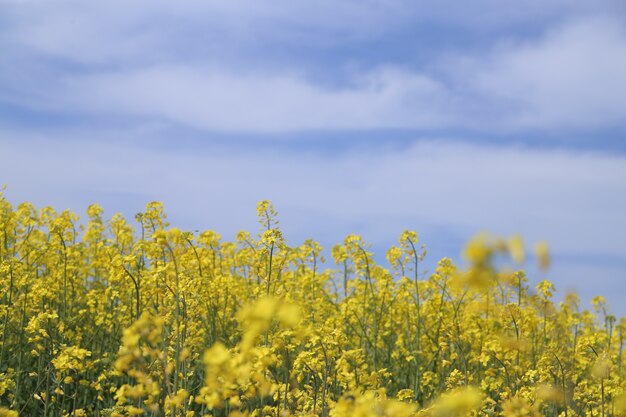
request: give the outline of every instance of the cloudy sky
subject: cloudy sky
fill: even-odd
[[[188,230],[215,229],[231,240],[238,229],[255,230],[255,202],[269,198],[278,209],[285,234],[293,245],[311,236],[328,248],[349,233],[361,233],[383,260],[385,250],[405,228],[416,230],[431,252],[425,266],[430,270],[442,255],[458,260],[464,242],[479,231],[523,235],[528,245],[546,239],[552,247],[555,265],[546,276],[533,273],[532,282],[550,277],[561,293],[577,289],[584,300],[604,293],[616,313],[626,316],[626,3],[622,0],[528,0],[523,2],[430,0],[258,1],[246,0],[130,1],[0,0],[0,182],[8,186],[6,194],[13,203],[28,201],[83,212],[90,202],[100,202],[110,214],[120,211],[131,216],[152,200],[164,201],[172,223]]]

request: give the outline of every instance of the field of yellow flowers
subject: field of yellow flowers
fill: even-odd
[[[333,262],[325,263],[320,245],[310,239],[295,247],[287,245],[278,227],[277,214],[268,202],[260,202],[257,208],[261,230],[258,235],[240,231],[235,242],[224,242],[216,232],[189,233],[169,226],[161,203],[151,203],[130,222],[119,214],[106,221],[101,206],[91,205],[83,227],[75,214],[23,203],[14,208],[0,193],[0,416],[320,416],[341,417],[390,416],[528,416],[603,417],[625,415],[624,351],[626,321],[610,315],[601,296],[593,299],[594,311],[580,311],[578,297],[572,293],[559,303],[553,300],[554,286],[546,280],[531,289],[523,271],[515,269],[525,260],[524,248],[519,237],[505,240],[481,236],[469,242],[464,253],[469,267],[460,271],[448,258],[440,260],[435,272],[426,277],[419,268],[426,251],[414,232],[406,231],[387,253],[388,268],[377,264],[363,239],[353,234],[332,249]],[[545,246],[537,247],[543,268],[549,263]]]

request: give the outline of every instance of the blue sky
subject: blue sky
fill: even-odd
[[[555,266],[547,275],[562,293],[575,288],[585,300],[604,293],[617,314],[626,315],[626,97],[626,4],[622,1],[529,0],[524,2],[424,0],[420,1],[210,1],[68,1],[0,0],[0,183],[7,183],[9,199],[83,211],[90,202],[99,201],[110,214],[119,211],[132,215],[153,199],[164,201],[172,223],[190,230],[212,228],[231,238],[238,229],[255,229],[254,206],[259,199],[271,199],[279,210],[287,238],[294,244],[312,236],[328,248],[349,233],[361,233],[380,255],[407,228],[417,230],[430,252],[426,267],[431,269],[440,256],[458,259],[463,243],[478,231],[523,235],[528,243],[547,239],[554,253]]]

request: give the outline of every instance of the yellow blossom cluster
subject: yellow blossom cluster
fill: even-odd
[[[556,287],[546,279],[529,280],[522,268],[532,257],[545,272],[551,263],[546,243],[538,243],[530,256],[520,236],[504,239],[482,234],[469,242],[464,252],[466,266],[461,267],[448,258],[441,259],[433,272],[426,271],[422,264],[427,252],[414,231],[405,231],[387,253],[387,266],[379,264],[364,239],[352,234],[329,251],[332,261],[327,263],[320,245],[312,239],[289,247],[279,227],[277,210],[266,200],[258,204],[259,233],[240,232],[231,243],[212,230],[193,234],[170,226],[162,204],[153,201],[130,221],[118,214],[106,219],[100,205],[89,206],[84,224],[74,213],[23,203],[14,208],[0,193],[0,416],[212,416],[429,417],[480,416],[611,417],[626,416],[625,375],[626,320],[613,317],[603,297],[594,297],[591,310],[582,309],[575,293],[556,301]]]

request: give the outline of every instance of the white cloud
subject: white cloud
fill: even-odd
[[[623,125],[626,113],[626,27],[613,19],[604,18],[573,22],[550,31],[539,40],[503,46],[484,57],[458,57],[444,60],[440,65],[453,77],[450,82],[434,72],[429,74],[391,67],[376,68],[353,73],[350,84],[330,89],[316,84],[294,70],[269,74],[251,70],[228,70],[220,67],[199,65],[153,66],[72,77],[60,87],[68,101],[60,104],[106,112],[158,117],[174,122],[207,130],[257,132],[277,132],[319,129],[422,128],[465,128],[505,130],[534,128],[570,131]]]
[[[477,63],[475,79],[466,80],[481,94],[487,94],[499,102],[510,107],[508,124],[510,128],[528,127],[555,128],[566,126],[570,128],[591,128],[617,124],[621,126],[626,115],[626,27],[616,19],[599,18],[575,21],[551,31],[539,41],[503,46],[489,61]]]
[[[233,206],[249,213],[258,199],[271,198],[279,207],[287,205],[295,218],[302,209],[336,224],[362,222],[377,230],[376,224],[387,225],[405,222],[448,227],[468,236],[484,228],[499,233],[522,233],[532,240],[549,239],[561,253],[624,256],[626,248],[623,238],[626,228],[626,157],[577,152],[532,150],[523,148],[498,148],[449,142],[420,142],[403,151],[389,149],[342,153],[330,157],[325,154],[278,150],[258,144],[247,150],[208,144],[192,150],[165,150],[147,140],[140,143],[127,141],[133,134],[111,132],[95,135],[84,132],[77,141],[26,138],[4,131],[2,137],[16,137],[16,142],[2,142],[4,161],[0,174],[19,198],[39,198],[40,192],[52,197],[57,193],[75,207],[85,206],[100,193],[124,193],[146,199],[158,198],[170,201],[172,210],[184,214],[188,221],[204,227],[206,209],[213,210],[212,216],[234,226],[240,220],[233,218]],[[119,139],[107,144],[100,138],[108,135]],[[371,236],[372,240],[387,240],[388,236]],[[75,190],[84,190],[85,194],[74,197]],[[310,223],[302,222],[298,227],[310,227]],[[27,163],[29,170],[19,169]]]
[[[374,39],[402,28],[434,23],[447,27],[450,31],[465,30],[481,33],[498,32],[510,27],[552,23],[583,15],[593,15],[601,13],[624,14],[626,10],[620,0],[600,0],[585,2],[528,0],[522,3],[503,6],[500,0],[475,0],[461,4],[453,0],[423,0],[418,3],[408,0],[357,0],[302,2],[283,0],[261,3],[251,0],[190,0],[183,2],[173,2],[165,0],[138,0],[131,2],[116,0],[83,2],[79,0],[17,1],[3,0],[3,13],[9,17],[3,31],[6,39],[37,51],[67,58],[80,62],[105,62],[110,58],[132,60],[131,51],[142,56],[146,56],[145,46],[163,46],[169,54],[178,52],[181,40],[201,46],[190,34],[222,35],[234,42],[256,42],[260,40],[299,45],[326,45]],[[212,43],[211,36],[206,36],[201,41]],[[151,54],[162,52],[151,50]]]
[[[89,106],[92,110],[124,115],[162,117],[168,121],[211,131],[278,132],[317,129],[363,129],[387,127],[441,126],[450,121],[442,110],[443,87],[435,81],[424,76],[393,70],[380,70],[361,78],[352,86],[339,89],[327,89],[308,82],[296,76],[286,75],[233,74],[209,68],[156,67],[141,70],[91,76],[69,80],[61,89],[67,94],[58,98],[62,104],[76,110]]]
[[[580,129],[623,127],[626,114],[626,28],[619,18],[591,16],[569,20],[532,39],[522,36],[502,39],[494,50],[471,53],[460,51],[433,54],[433,64],[423,70],[380,62],[369,67],[354,67],[344,84],[322,85],[297,63],[281,69],[246,66],[245,59],[234,66],[223,61],[221,55],[175,60],[170,49],[178,43],[167,44],[168,30],[161,20],[167,10],[174,19],[195,19],[192,12],[207,13],[220,24],[242,25],[241,30],[247,33],[246,24],[269,25],[285,19],[292,28],[320,25],[325,5],[301,16],[299,6],[261,8],[257,6],[217,2],[197,3],[173,8],[170,3],[157,3],[142,13],[139,5],[133,5],[123,14],[118,3],[97,3],[97,7],[78,3],[60,2],[73,6],[27,18],[7,37],[13,46],[22,44],[39,54],[71,57],[81,64],[72,70],[50,64],[49,70],[42,72],[41,65],[19,55],[14,64],[0,63],[3,100],[28,108],[67,114],[86,113],[103,117],[113,115],[145,118],[212,131],[245,132],[283,132],[312,130],[401,128],[494,130],[547,129],[570,132]],[[370,16],[380,12],[381,4],[373,0],[357,12]],[[347,2],[336,10],[339,16],[357,13],[355,3]],[[237,48],[239,40],[217,39],[228,48]],[[357,26],[367,25],[369,16],[350,21]],[[197,41],[188,39],[190,49],[203,46]],[[273,35],[281,39],[288,37],[277,28]],[[39,12],[45,10],[32,3],[28,6]],[[323,68],[323,72],[333,74],[334,68]],[[20,14],[27,14],[30,8],[18,9]],[[186,37],[175,33],[177,43]],[[177,30],[185,32],[177,20]],[[142,31],[134,26],[149,28]]]
[[[141,59],[158,58],[168,60],[181,56],[181,45],[185,46],[185,54],[194,56],[194,50],[204,51],[207,45],[222,43],[224,51],[244,45],[255,45],[261,43],[272,43],[287,45],[329,46],[374,38],[402,23],[407,24],[416,13],[407,1],[385,2],[377,0],[336,2],[323,0],[312,3],[281,0],[261,3],[249,0],[232,1],[218,0],[192,0],[176,3],[164,0],[140,0],[129,2],[118,0],[84,2],[76,0],[52,0],[45,2],[4,1],[6,24],[0,31],[4,33],[4,42],[30,49],[36,53],[59,57],[83,64],[133,63]]]

